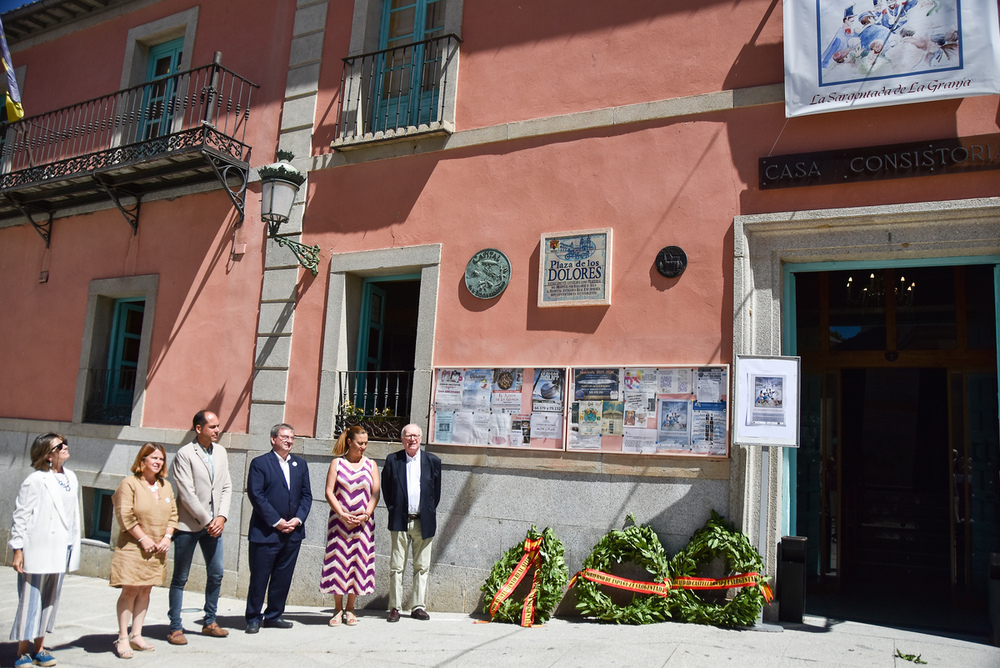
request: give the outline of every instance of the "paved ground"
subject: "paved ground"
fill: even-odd
[[[166,644],[167,589],[154,587],[147,631],[157,650],[138,654],[126,665],[112,654],[112,641],[116,637],[115,604],[118,592],[99,579],[71,576],[66,579],[56,631],[45,639],[62,666],[181,666],[185,668],[308,666],[596,666],[735,666],[851,666],[868,667],[915,666],[911,662],[895,657],[896,652],[921,656],[930,668],[957,666],[964,668],[1000,668],[1000,648],[992,647],[982,638],[958,638],[809,616],[803,625],[772,626],[770,631],[738,631],[673,623],[633,627],[557,619],[540,628],[527,629],[505,624],[477,624],[468,615],[432,612],[432,620],[422,622],[405,617],[397,624],[387,624],[383,615],[363,611],[357,627],[328,628],[329,609],[292,607],[285,616],[296,624],[291,630],[263,629],[256,635],[243,634],[243,601],[223,599],[220,604],[220,623],[233,631],[227,639],[199,637],[196,612],[183,615],[191,644],[182,648]],[[16,606],[14,570],[0,567],[0,633],[8,633]],[[15,643],[0,643],[0,666],[13,665]],[[199,595],[188,594],[184,602],[193,606]]]

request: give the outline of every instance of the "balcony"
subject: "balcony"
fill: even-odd
[[[130,424],[133,406],[134,390],[136,382],[136,368],[120,368],[118,369],[89,369],[87,373],[87,390],[83,422],[90,423],[124,425]]]
[[[413,371],[341,371],[339,375],[340,394],[337,401],[338,411],[335,417],[335,434],[351,426],[362,426],[373,439],[395,441],[400,441],[402,428],[408,424],[412,391]]]
[[[251,149],[245,142],[252,91],[259,86],[222,66],[220,53],[211,64],[9,124],[0,124],[0,222],[27,218],[48,244],[52,217],[116,206],[136,231],[141,199],[155,192],[168,197],[195,189],[225,188],[242,218]]]
[[[345,58],[340,91],[341,108],[332,148],[344,150],[361,143],[409,138],[415,135],[450,134],[454,131],[454,113],[459,45],[461,41],[458,36],[451,34],[398,47]]]

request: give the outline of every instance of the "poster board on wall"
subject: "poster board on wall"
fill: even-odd
[[[800,376],[801,358],[788,356],[751,356],[737,355],[735,363],[734,437],[732,442],[743,445],[760,445],[784,447],[799,447],[800,398],[801,394]]]
[[[429,442],[434,444],[533,449],[564,450],[566,368],[562,367],[537,367],[471,368],[435,367],[433,385]]]
[[[569,370],[570,397],[567,445],[568,450],[718,457],[728,457],[729,429],[729,365],[669,366],[638,365],[623,367],[574,367]]]

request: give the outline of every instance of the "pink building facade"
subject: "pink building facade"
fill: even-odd
[[[920,579],[979,619],[989,553],[1000,551],[996,269],[1000,261],[1000,203],[995,169],[809,185],[766,181],[762,160],[967,138],[999,147],[997,95],[789,118],[783,112],[782,7],[769,2],[713,3],[676,10],[655,2],[581,4],[386,0],[261,2],[250,17],[243,2],[129,2],[41,29],[17,28],[33,6],[3,15],[29,118],[147,83],[140,108],[159,90],[150,63],[175,52],[177,73],[221,61],[224,80],[253,82],[249,108],[230,86],[232,125],[198,116],[250,152],[207,146],[197,164],[182,148],[9,186],[0,213],[0,339],[7,354],[0,381],[19,390],[0,397],[0,435],[13,466],[3,474],[7,490],[25,473],[27,447],[37,433],[58,430],[75,443],[71,462],[97,507],[146,439],[177,447],[188,440],[191,414],[206,407],[220,414],[236,471],[243,471],[277,421],[294,424],[317,491],[322,488],[335,434],[354,420],[370,426],[375,460],[394,450],[395,429],[413,420],[446,466],[429,596],[430,608],[473,611],[491,564],[531,526],[552,526],[566,545],[569,569],[577,569],[597,539],[631,513],[654,528],[672,555],[716,509],[753,540],[775,576],[781,536],[807,535],[809,584],[822,600],[863,589],[893,572]],[[596,441],[583,439],[578,369],[640,369],[722,369],[725,425],[713,446],[629,448],[614,426],[603,426]],[[524,370],[521,412],[533,412],[530,369],[565,371],[558,436],[533,421],[529,445],[443,437],[463,422],[446,403],[440,370]],[[734,443],[735,356],[800,356],[799,449]],[[601,266],[610,278],[600,305],[540,304],[549,238],[593,231],[609,241]],[[306,180],[278,237],[319,250],[315,274],[262,223],[258,168],[274,161],[275,149],[289,150]],[[95,370],[112,374],[116,331],[136,347],[127,411],[94,419]],[[316,602],[327,510],[318,494],[292,591],[300,602]],[[482,299],[469,288],[470,261],[485,248],[502,252],[509,264],[501,294]],[[227,535],[227,592],[245,593],[245,535]],[[377,592],[368,605],[384,605],[389,546],[383,519],[377,518]],[[683,250],[687,265],[678,277],[659,273],[656,255],[668,246]],[[93,574],[106,574],[109,552],[92,526]],[[86,177],[98,185],[58,200],[68,184]],[[125,332],[130,303],[142,301],[141,324]],[[190,127],[175,114],[162,126],[181,134]],[[160,135],[148,129],[134,143],[148,145]],[[197,84],[178,77],[176,89],[193,93]]]

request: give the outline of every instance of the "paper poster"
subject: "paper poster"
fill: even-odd
[[[635,453],[652,453],[656,451],[656,429],[637,429],[625,427],[623,434],[622,452]]]
[[[603,402],[599,401],[582,401],[573,403],[571,421],[577,428],[579,434],[585,436],[601,435],[602,431],[602,424]]]
[[[535,376],[532,391],[532,412],[542,412],[563,413],[563,370],[556,368],[535,369]]]
[[[562,436],[562,415],[555,413],[546,413],[532,413],[530,420],[530,429],[532,438],[543,438],[560,439]]]
[[[769,424],[781,426],[786,423],[784,401],[784,389],[786,380],[785,376],[752,374],[750,378],[753,385],[754,399],[749,418],[748,423],[752,425]]]
[[[495,412],[490,414],[489,423],[489,444],[495,446],[507,446],[509,442],[512,423],[512,418],[509,413]]]
[[[616,401],[620,399],[619,390],[619,368],[605,368],[599,369],[585,368],[583,369],[574,369],[574,399],[580,401]]]
[[[658,393],[663,394],[689,394],[693,392],[691,381],[691,374],[692,370],[689,368],[664,368],[657,371],[658,385]]]
[[[511,433],[511,446],[528,446],[530,443],[531,430],[530,429],[530,424],[531,414],[517,414],[512,416]],[[515,433],[519,435],[518,437],[513,436]]]
[[[492,410],[507,412],[520,412],[522,404],[522,387],[523,369],[505,368],[493,370],[493,377],[491,403]]]
[[[657,425],[657,439],[660,446],[666,446],[689,447],[691,442],[690,428],[691,422],[691,402],[686,400],[666,399],[660,399],[658,408]]]
[[[453,414],[453,431],[452,442],[459,444],[472,444],[474,441],[473,426],[473,413],[464,411],[458,411]]]
[[[476,412],[472,414],[472,440],[469,444],[476,445],[489,445],[490,426],[491,414],[483,412]]]
[[[623,378],[623,390],[626,392],[636,392],[648,394],[653,394],[657,393],[657,370],[654,368],[625,368]]]
[[[724,455],[726,451],[726,407],[724,403],[713,403],[693,402],[693,418],[692,443],[694,452],[706,454],[715,454]]]
[[[519,368],[498,368],[493,370],[493,381],[492,388],[494,392],[515,392],[520,393],[522,389],[523,375],[523,369]]]
[[[439,411],[435,413],[434,430],[434,440],[438,443],[452,443],[454,420],[454,412],[446,411]]]
[[[491,399],[491,410],[512,413],[521,411],[522,407],[522,396],[521,392],[503,392],[493,391]]]
[[[695,391],[697,400],[701,402],[706,402],[713,403],[721,401],[725,391],[723,384],[726,380],[724,370],[720,368],[702,367],[695,370],[696,380],[696,386]]]
[[[623,402],[617,401],[604,401],[602,404],[602,414],[601,435],[620,436],[623,432],[623,419],[624,415]]]
[[[785,103],[786,117],[860,108],[906,104],[934,100],[1000,93],[1000,38],[996,0],[876,0],[867,3],[850,0],[785,0],[782,6],[784,25]]]
[[[463,372],[459,369],[439,369],[437,376],[437,384],[435,394],[435,408],[439,411],[452,411],[462,409]]]
[[[490,411],[490,397],[492,389],[492,371],[488,369],[467,369],[465,371],[462,389],[462,408],[467,411]]]
[[[648,401],[648,397],[645,393],[625,391],[624,396],[625,426],[645,426],[645,422],[647,418]]]
[[[600,450],[601,446],[601,438],[600,434],[594,435],[586,435],[580,434],[575,430],[571,430],[568,445],[568,449],[573,450]]]

